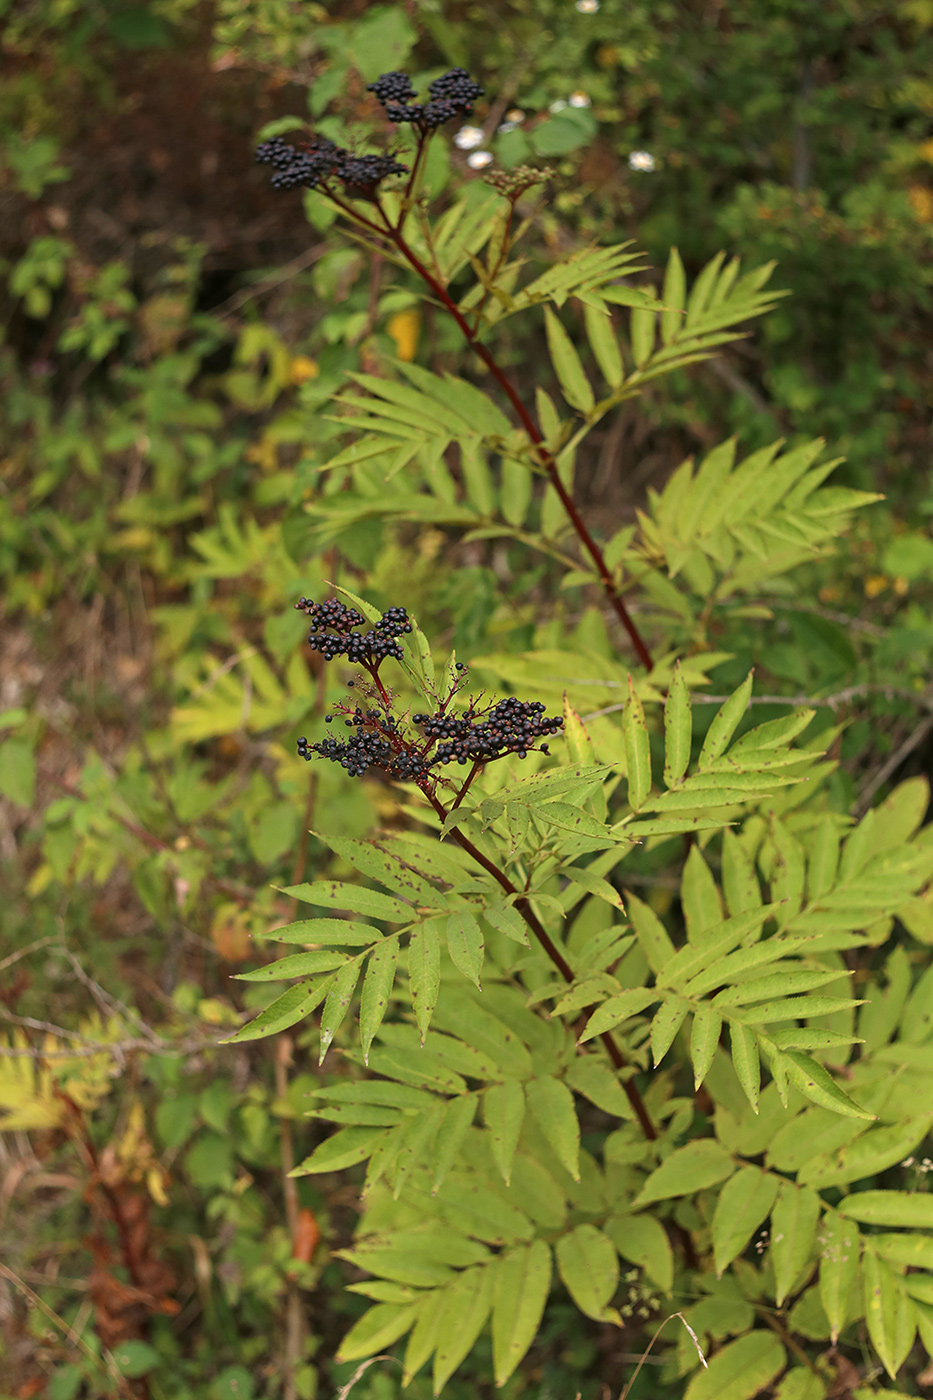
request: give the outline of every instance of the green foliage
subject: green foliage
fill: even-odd
[[[675,5],[444,14],[370,5],[354,18],[264,0],[215,8],[214,72],[308,85],[311,118],[339,140],[371,119],[362,81],[398,65],[423,82],[460,61],[527,115],[489,142],[504,169],[540,155],[557,167],[544,195],[526,195],[507,234],[508,204],[438,138],[405,236],[518,389],[543,447],[394,248],[374,279],[359,226],[296,273],[307,233],[282,204],[274,267],[212,295],[211,279],[237,255],[174,215],[149,240],[90,236],[67,179],[96,163],[90,125],[122,129],[133,111],[113,90],[129,54],[146,81],[204,46],[189,0],[117,8],[30,0],[4,16],[16,71],[0,103],[3,168],[14,210],[2,255],[11,330],[5,343],[0,558],[13,681],[0,722],[0,785],[15,1015],[65,1025],[64,1039],[8,1039],[0,1065],[4,1130],[29,1134],[66,1181],[87,1166],[65,1135],[61,1090],[76,1101],[99,1152],[114,1142],[178,1277],[196,1281],[180,1321],[155,1313],[108,1352],[65,1279],[91,1277],[87,1178],[41,1216],[11,1212],[11,1253],[59,1319],[29,1323],[58,1398],[120,1393],[120,1375],[177,1399],[277,1394],[288,1366],[297,1397],[347,1383],[361,1361],[392,1351],[415,1400],[497,1387],[565,1394],[623,1384],[605,1334],[625,1326],[625,1352],[642,1351],[660,1321],[681,1309],[707,1359],[670,1326],[656,1344],[652,1395],[811,1398],[829,1391],[828,1346],[859,1369],[862,1394],[913,1393],[933,1341],[929,1193],[931,874],[926,783],[889,759],[927,722],[932,563],[922,474],[923,321],[929,282],[928,19],[917,6],[799,13],[795,4],[728,5],[718,27]],[[477,688],[536,695],[565,712],[565,744],[487,768],[454,811],[434,812],[418,793],[299,764],[293,744],[343,692],[344,675],[307,666],[293,598],[325,595],[330,580],[376,608],[404,602],[422,626],[389,682],[402,713],[442,690],[455,656],[469,660]],[[612,582],[652,646],[653,669],[635,668],[549,471],[546,452],[599,540]],[[285,1218],[282,1169],[298,1160],[292,1184],[333,1250],[303,1263]],[[355,1383],[365,1400],[398,1396],[395,1370],[378,1362]],[[70,957],[120,1004],[95,1021]],[[237,91],[236,143],[245,107],[283,131],[297,122]],[[316,1327],[288,1354],[286,1314],[297,1300]],[[309,197],[315,244],[334,212]],[[647,492],[619,486],[654,455]],[[345,1206],[359,1184],[363,1209],[351,1240]],[[461,836],[501,871],[508,890],[459,843]],[[571,969],[558,972],[527,913]],[[214,225],[253,227],[237,206]],[[645,146],[656,170],[624,167]],[[70,1059],[73,1034],[99,1048]]]

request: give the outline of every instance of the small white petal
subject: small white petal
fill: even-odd
[[[506,114],[506,121],[512,123],[518,123],[523,121],[525,117],[525,113],[522,109],[512,108]]]
[[[498,126],[497,131],[500,133],[507,133],[516,129],[519,124],[517,122],[509,121],[505,121]]]
[[[578,90],[573,93],[569,99],[569,103],[572,107],[579,108],[588,108],[591,104],[591,100],[585,92]]]
[[[454,137],[454,144],[463,150],[472,150],[481,145],[484,138],[484,134],[481,128],[467,125],[461,128]]]
[[[550,113],[555,114],[564,110],[568,105],[566,101],[562,99],[559,99],[550,104],[548,109]]]
[[[628,161],[630,168],[647,172],[655,171],[656,166],[654,158],[649,152],[643,151],[635,151],[630,154]]]
[[[595,13],[599,10],[600,6],[599,0],[576,0],[575,8],[579,13],[590,14]]]
[[[494,158],[491,152],[487,151],[474,151],[467,159],[467,164],[474,169],[481,169],[485,168],[492,163]]]

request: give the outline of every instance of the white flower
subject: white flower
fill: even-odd
[[[454,135],[454,144],[462,150],[472,150],[481,145],[485,135],[480,127],[465,125]]]
[[[576,0],[575,8],[578,12],[586,14],[591,14],[595,13],[599,10],[600,6],[599,0]]]
[[[485,168],[491,164],[494,158],[491,152],[487,151],[474,151],[467,159],[467,164],[473,169],[479,170]]]
[[[550,113],[555,114],[564,110],[568,105],[566,101],[562,99],[559,99],[550,104],[548,109]]]
[[[641,171],[650,172],[655,170],[656,164],[653,156],[648,151],[635,151],[630,154],[628,161],[630,168]]]
[[[591,100],[585,92],[579,90],[570,95],[569,101],[569,105],[575,108],[588,108],[591,104]]]
[[[505,120],[510,123],[516,124],[522,122],[525,118],[525,113],[522,109],[514,108],[509,110],[506,114]]]

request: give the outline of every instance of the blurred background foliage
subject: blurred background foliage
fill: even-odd
[[[554,595],[547,569],[494,542],[463,543],[453,530],[365,521],[321,539],[304,513],[339,430],[327,406],[354,369],[379,373],[390,355],[475,375],[450,325],[418,300],[414,283],[328,231],[332,213],[314,197],[276,196],[251,161],[256,135],[309,119],[329,137],[367,129],[376,113],[365,83],[396,66],[425,77],[462,63],[487,89],[473,119],[500,167],[545,158],[556,172],[527,254],[539,263],[590,240],[634,239],[657,268],[676,244],[691,276],[722,247],[752,266],[774,257],[789,298],[722,357],[658,382],[590,439],[576,466],[580,502],[603,534],[615,532],[682,459],[736,433],[744,453],[783,435],[792,445],[821,434],[848,459],[839,480],[886,496],[838,550],[718,625],[713,690],[728,692],[754,663],[762,692],[816,697],[844,724],[834,798],[841,811],[930,766],[933,554],[929,424],[933,399],[933,2],[918,0],[526,0],[510,3],[317,4],[288,0],[0,0],[4,81],[0,94],[0,577],[0,854],[3,888],[0,1006],[6,1025],[0,1080],[6,1273],[0,1279],[2,1397],[144,1395],[172,1400],[331,1395],[349,1376],[328,1360],[361,1299],[343,1291],[350,1270],[329,1258],[352,1228],[356,1202],[337,1178],[285,1180],[288,1165],[311,1148],[302,1045],[216,1050],[216,1037],[255,1002],[229,976],[258,957],[249,937],[291,915],[278,887],[335,862],[307,831],[323,808],[332,834],[362,834],[387,810],[386,790],[300,763],[293,742],[327,704],[324,673],[301,653],[302,620],[289,605],[339,579],[380,605],[405,604],[430,636],[466,656],[552,645],[556,630],[595,652],[608,645],[598,598]],[[640,1333],[591,1327],[568,1338],[559,1303],[509,1394],[594,1396],[625,1379]],[[69,1027],[77,1121],[28,1058],[37,1045],[63,1050],[54,1027]],[[529,396],[545,361],[520,318],[499,332],[502,359]],[[447,136],[435,143],[428,185],[437,207],[478,174]],[[374,1367],[354,1391],[370,1400],[397,1395],[396,1370]],[[118,1246],[119,1222],[135,1226],[137,1279]],[[633,1395],[669,1393],[646,1368]],[[485,1383],[467,1374],[450,1395],[483,1395]],[[659,909],[670,891],[648,884]]]

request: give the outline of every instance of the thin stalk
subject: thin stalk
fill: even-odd
[[[519,892],[506,875],[459,829],[455,828],[450,834],[463,850],[491,876],[508,895],[515,896],[514,906],[533,933],[539,944],[566,982],[573,983],[575,976],[572,968],[555,944],[535,914],[527,897]],[[624,1079],[622,1086],[648,1140],[657,1140],[657,1133],[638,1089],[630,1079]],[[626,1066],[626,1061],[611,1032],[605,1031],[600,1037],[615,1068],[619,1071]],[[442,819],[449,814],[434,795],[422,788],[422,792]]]
[[[594,562],[608,600],[622,623],[642,664],[650,671],[653,665],[650,653],[618,591],[600,546],[591,534],[573,499],[564,486],[554,456],[546,446],[542,435],[511,381],[488,349],[477,337],[478,333],[464,317],[444,286],[421,261],[407,243],[401,233],[383,214],[386,234],[409,264],[425,282],[455,321],[464,337],[484,364],[507,397],[527,434],[536,447],[539,459],[550,480],[580,541]]]

